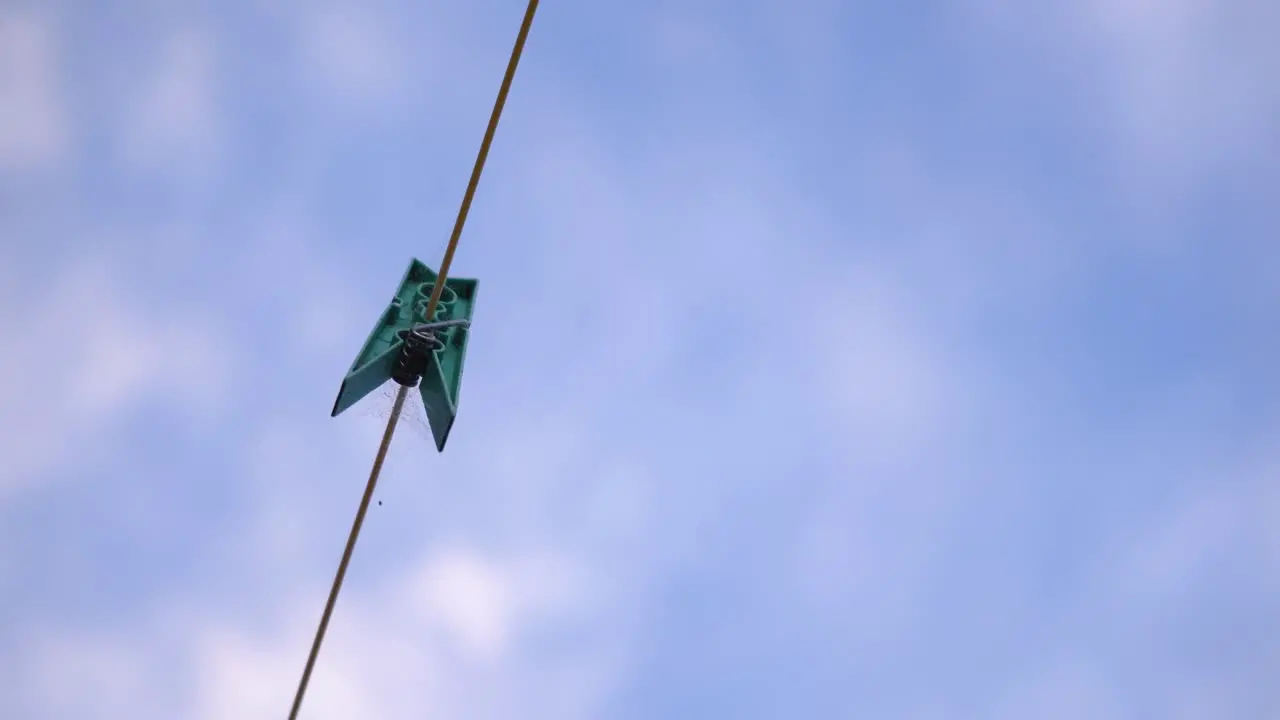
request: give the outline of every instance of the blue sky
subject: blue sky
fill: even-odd
[[[459,418],[443,456],[409,423],[398,433],[303,710],[305,718],[1265,718],[1280,714],[1280,344],[1275,329],[1280,307],[1279,11],[1266,1],[876,3],[690,1],[543,4],[453,270],[482,280]],[[0,6],[0,363],[0,716],[16,718],[273,718],[285,714],[382,427],[377,396],[335,421],[327,416],[341,377],[412,255],[437,265],[524,5],[519,1],[27,2]]]

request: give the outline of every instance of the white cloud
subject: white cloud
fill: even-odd
[[[1237,488],[1230,491],[1205,492],[1181,499],[1156,517],[1154,524],[1137,527],[1135,537],[1126,538],[1127,544],[1110,553],[1102,576],[1090,584],[1103,593],[1115,610],[1131,617],[1156,613],[1161,609],[1173,610],[1171,601],[1191,593],[1205,575],[1234,550],[1241,550],[1242,531],[1247,530],[1247,518],[1240,503],[1245,500]]]
[[[1047,720],[1068,720],[1085,717],[1107,720],[1125,717],[1117,700],[1108,687],[1103,670],[1087,658],[1073,657],[1053,662],[1023,685],[1012,678],[1007,693],[997,701],[996,717],[1013,719],[1035,717]]]
[[[419,563],[374,584],[348,584],[331,625],[304,702],[304,717],[316,719],[361,717],[400,718],[432,717],[493,718],[522,716],[591,717],[612,660],[607,648],[581,654],[538,651],[536,632],[545,619],[581,608],[561,563],[547,556],[479,554],[474,548],[457,547],[431,552]],[[136,718],[190,717],[194,718],[267,717],[286,712],[299,679],[326,590],[318,585],[262,600],[272,610],[257,621],[187,598],[165,605],[166,611],[104,634],[32,629],[21,646],[23,677],[12,679],[17,698],[49,716],[116,717],[128,705]]]
[[[683,72],[694,72],[712,67],[722,71],[726,60],[733,50],[722,31],[715,22],[685,5],[676,6],[664,5],[656,8],[655,35],[654,43],[657,57]]]
[[[1106,100],[1114,106],[1114,127],[1123,134],[1118,137],[1130,159],[1156,171],[1139,178],[1151,182],[1161,170],[1172,170],[1181,174],[1221,171],[1223,163],[1238,164],[1256,159],[1250,155],[1264,150],[1276,121],[1280,119],[1280,92],[1266,79],[1280,58],[1271,41],[1272,33],[1259,34],[1254,24],[1280,30],[1280,16],[1254,13],[1247,3],[1211,3],[1199,0],[1159,3],[1127,2],[1096,2],[1087,4],[1082,32],[1100,43],[1114,73],[1098,80],[1108,87]]]
[[[212,720],[235,717],[266,717],[286,714],[302,671],[310,639],[302,623],[289,622],[290,633],[248,634],[234,627],[215,625],[196,635],[202,639],[192,647],[195,693],[187,698],[184,716]],[[395,661],[413,660],[394,653],[395,640],[377,628],[365,627],[358,610],[348,601],[341,621],[346,631],[331,633],[308,688],[304,704],[304,718],[397,717],[397,713],[379,693],[379,674],[392,671]],[[421,663],[414,663],[409,670],[422,670]],[[354,630],[364,635],[356,640]]]
[[[849,5],[831,0],[775,0],[757,5],[763,35],[777,50],[769,55],[772,61],[787,68],[791,72],[788,85],[800,86],[813,93],[823,93],[834,83],[844,82],[839,69],[844,65],[840,59],[847,42],[844,32],[849,20]]]
[[[409,58],[399,50],[397,38],[388,25],[386,14],[377,12],[364,4],[342,4],[330,3],[307,12],[302,27],[304,57],[330,91],[352,103],[373,99],[381,99],[404,87],[403,77]]]
[[[130,111],[125,117],[125,148],[131,161],[147,169],[205,167],[216,159],[219,140],[218,102],[215,94],[217,79],[217,48],[211,35],[205,30],[185,28],[171,32],[164,40],[144,77]]]
[[[154,673],[158,665],[157,658],[148,656],[147,648],[130,643],[128,639],[112,633],[45,630],[31,633],[21,677],[8,679],[23,681],[22,690],[39,710],[39,717],[112,717],[139,714],[159,717],[167,692],[155,692]]]
[[[501,573],[488,562],[464,551],[446,553],[425,568],[421,592],[424,604],[432,614],[439,617],[466,653],[487,658],[502,654],[507,650],[510,640],[511,609],[510,587],[505,587]]]
[[[1046,614],[1034,657],[1020,667],[997,702],[1003,717],[1131,717],[1141,713],[1190,718],[1245,717],[1280,703],[1280,694],[1257,680],[1271,674],[1269,635],[1274,626],[1258,615],[1232,616],[1232,607],[1265,608],[1266,569],[1280,563],[1280,548],[1268,542],[1276,521],[1275,506],[1269,505],[1276,465],[1274,449],[1262,444],[1262,456],[1227,460],[1212,467],[1171,474],[1164,482],[1187,491],[1154,495],[1152,511],[1130,519],[1111,540],[1092,555],[1089,573],[1061,593],[1065,601],[1061,612]]]
[[[1274,165],[1278,157],[1273,140],[1275,123],[1280,122],[1280,86],[1270,80],[1280,66],[1280,53],[1272,39],[1280,28],[1280,13],[1266,0],[1152,2],[1144,0],[1100,1],[1084,3],[1027,4],[995,2],[973,3],[1005,38],[1026,38],[1016,48],[1068,75],[1085,126],[1094,130],[1109,159],[1108,165],[1119,186],[1138,207],[1168,208],[1168,203],[1235,171]]]
[[[521,630],[539,625],[567,610],[584,608],[583,578],[564,558],[551,554],[522,554],[498,560],[466,547],[446,547],[432,552],[428,560],[421,564],[411,585],[411,608],[439,626],[468,660],[489,664],[510,658]]]
[[[852,437],[862,437],[869,446],[891,451],[897,446],[918,444],[922,430],[938,417],[945,385],[932,359],[939,355],[926,345],[925,335],[911,327],[902,302],[875,272],[850,273],[846,287],[817,303],[828,309],[814,331],[815,345],[826,361],[822,376],[816,379]]]
[[[57,34],[50,18],[40,14],[3,11],[0,15],[0,170],[33,170],[47,168],[61,161],[68,151],[69,124],[62,95],[60,53]]]
[[[89,259],[76,261],[53,275],[26,279],[48,283],[42,290],[8,284],[9,301],[33,311],[0,320],[0,334],[8,347],[28,348],[27,352],[9,353],[0,358],[0,414],[5,462],[0,468],[0,489],[11,492],[32,485],[56,470],[63,470],[106,449],[111,430],[141,404],[154,401],[199,414],[217,409],[229,377],[231,357],[220,327],[206,314],[175,308],[158,312],[140,306],[122,287],[126,281],[111,265]]]

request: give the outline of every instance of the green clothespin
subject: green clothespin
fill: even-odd
[[[447,278],[433,318],[425,318],[426,306],[438,274],[415,258],[411,262],[393,298],[369,336],[344,379],[331,413],[335,417],[389,380],[411,387],[418,387],[437,449],[443,450],[455,418],[470,327],[478,283],[475,279]]]

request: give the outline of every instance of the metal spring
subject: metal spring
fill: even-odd
[[[415,327],[401,332],[403,346],[392,372],[392,379],[402,386],[415,387],[428,366],[431,354],[444,348],[446,343],[437,335],[437,330],[424,327]]]

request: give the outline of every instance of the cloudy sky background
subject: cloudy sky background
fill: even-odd
[[[453,270],[482,280],[459,420],[442,456],[410,422],[398,433],[304,707],[304,718],[1265,718],[1280,715],[1280,206],[1280,6],[1263,0],[844,3],[828,0],[578,2],[542,6]],[[437,265],[524,5],[522,1],[4,2],[0,6],[0,463],[0,715],[6,718],[269,719],[285,715],[390,403],[376,397],[336,420],[327,417],[340,379],[412,255]]]

